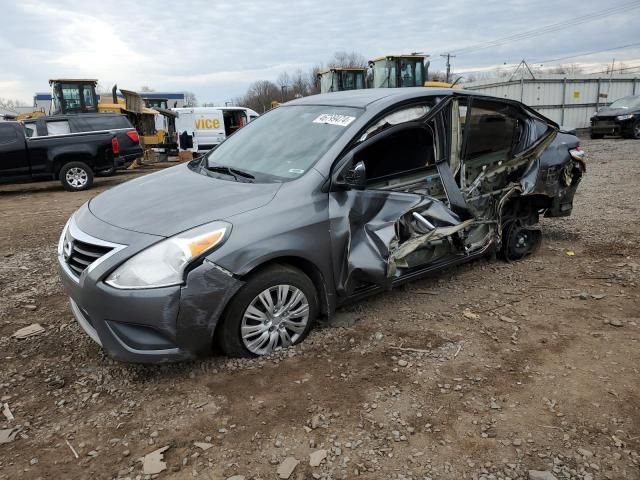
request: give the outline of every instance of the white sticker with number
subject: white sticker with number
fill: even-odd
[[[335,114],[320,114],[312,123],[320,123],[340,126],[345,127],[354,121],[357,117]]]

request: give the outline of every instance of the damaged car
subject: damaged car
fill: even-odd
[[[74,316],[88,335],[116,360],[139,362],[162,362],[189,359],[210,353],[215,344],[230,356],[258,356],[302,342],[319,316],[331,317],[339,306],[448,267],[485,256],[498,255],[510,262],[533,253],[540,240],[539,217],[564,217],[572,213],[574,195],[585,171],[584,155],[575,136],[519,102],[459,90],[410,88],[357,90],[305,97],[285,104],[261,116],[202,157],[184,164],[124,183],[91,199],[70,218],[60,237],[58,255],[61,274]]]

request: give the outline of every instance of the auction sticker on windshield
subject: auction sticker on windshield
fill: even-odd
[[[340,126],[345,127],[354,121],[356,117],[337,114],[320,114],[312,123],[320,123]]]

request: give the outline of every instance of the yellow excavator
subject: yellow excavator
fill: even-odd
[[[96,113],[116,113],[125,115],[136,129],[145,152],[152,148],[169,148],[175,141],[171,130],[176,114],[170,110],[160,108],[156,109],[147,107],[141,96],[136,92],[120,89],[123,99],[117,95],[117,85],[113,87],[111,98],[104,95],[98,96],[96,92],[97,79],[81,79],[60,78],[48,80],[52,90],[52,103],[49,112],[36,111],[26,114],[22,114],[20,120],[31,118],[36,118],[46,115]]]
[[[318,73],[318,78],[321,93],[326,93],[338,91],[361,89],[366,88],[366,79],[367,69],[360,67],[336,67],[327,69]]]
[[[418,53],[396,55],[392,54],[374,58],[368,62],[368,68],[356,67],[332,68],[319,72],[318,77],[321,93],[326,93],[336,91],[371,88],[430,87],[434,88],[461,88],[454,83],[434,81],[428,80],[428,61],[429,55]]]

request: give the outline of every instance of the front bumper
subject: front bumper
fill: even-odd
[[[624,120],[608,119],[606,120],[591,120],[590,133],[598,135],[605,135],[618,136],[629,133],[632,129],[633,124],[633,120]]]
[[[85,221],[91,213],[87,211],[75,216],[81,218],[78,226],[73,218],[68,229],[86,242],[92,238],[99,241],[107,237],[112,244],[119,244],[123,247],[103,261],[99,260],[90,265],[78,277],[69,267],[62,247],[58,256],[62,283],[70,299],[72,313],[85,332],[112,357],[120,361],[142,363],[158,363],[191,359],[210,353],[215,328],[229,300],[244,283],[206,259],[188,273],[184,285],[149,289],[129,290],[116,289],[104,283],[104,278],[125,260],[140,251],[140,242],[133,241],[130,245],[122,245],[125,237],[130,238],[134,234],[103,223],[99,237],[96,226],[100,221],[95,218]],[[150,238],[143,238],[148,243]]]

